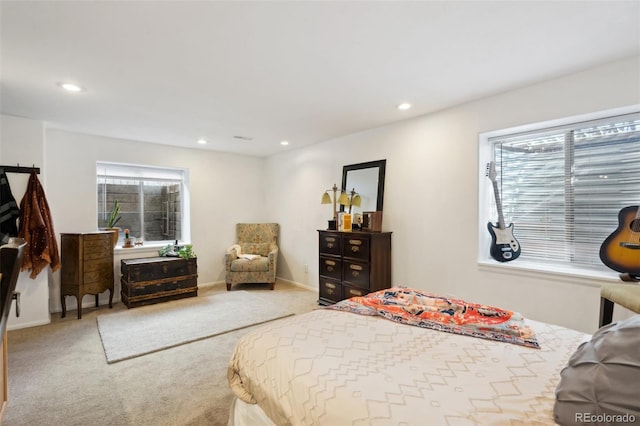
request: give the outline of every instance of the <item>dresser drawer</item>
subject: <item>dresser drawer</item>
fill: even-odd
[[[369,271],[369,264],[365,263],[353,262],[345,260],[343,266],[343,281],[357,287],[368,289],[370,288],[369,281],[370,276]]]
[[[110,287],[109,285],[104,282],[85,282],[82,286],[82,294],[98,294],[103,292],[109,289]]]
[[[93,270],[89,271],[85,270],[83,274],[83,282],[88,283],[99,282],[105,284],[113,281],[113,274],[111,265],[102,265],[102,266]]]
[[[340,280],[342,276],[342,262],[339,258],[335,258],[320,256],[320,262],[319,275],[336,279]]]
[[[324,232],[320,234],[319,243],[319,253],[332,255],[339,256],[341,255],[341,238],[340,234],[336,233],[330,233]]]
[[[343,240],[343,256],[346,258],[351,258],[361,260],[367,262],[369,261],[370,249],[370,242],[367,237],[357,236],[345,236]]]
[[[110,234],[102,235],[101,233],[96,235],[85,235],[83,239],[83,249],[85,253],[89,251],[93,252],[100,251],[102,252],[109,247],[110,243],[112,246],[113,242]]]
[[[109,271],[113,269],[113,264],[110,257],[102,257],[98,259],[92,260],[85,260],[83,263],[83,270],[85,273],[99,270],[102,271]]]
[[[320,277],[319,294],[320,298],[335,303],[343,299],[342,290],[342,286],[340,282],[341,281],[329,279],[324,277]]]
[[[344,299],[348,299],[352,297],[358,297],[363,296],[369,293],[367,290],[360,288],[351,287],[346,285],[344,286],[343,287],[343,295]]]

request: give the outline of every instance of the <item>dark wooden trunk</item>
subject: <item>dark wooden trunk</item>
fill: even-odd
[[[121,297],[124,304],[129,308],[184,298],[197,296],[197,264],[196,259],[186,259],[170,257],[154,257],[150,258],[125,259],[121,260]]]

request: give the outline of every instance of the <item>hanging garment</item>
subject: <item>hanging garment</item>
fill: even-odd
[[[49,208],[44,191],[35,172],[31,172],[26,192],[20,204],[20,219],[18,236],[24,238],[28,243],[21,270],[31,270],[30,278],[35,278],[48,264],[54,272],[61,267],[57,242],[54,231]]]
[[[18,234],[18,229],[16,221],[19,217],[20,213],[18,206],[12,194],[8,179],[4,170],[5,169],[0,168],[0,245],[8,243],[10,237],[16,237]]]

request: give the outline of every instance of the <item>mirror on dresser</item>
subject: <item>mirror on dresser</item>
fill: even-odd
[[[360,196],[361,202],[359,207],[353,206],[351,213],[361,213],[367,211],[383,211],[384,186],[386,159],[348,165],[343,166],[342,185],[342,190],[350,194],[353,189]],[[340,205],[340,211],[345,211],[345,206]]]

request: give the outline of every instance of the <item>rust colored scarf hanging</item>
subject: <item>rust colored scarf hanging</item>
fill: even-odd
[[[26,192],[20,204],[20,216],[18,236],[23,238],[28,242],[21,270],[31,270],[30,278],[35,278],[49,264],[53,272],[61,267],[57,242],[54,231],[49,208],[44,191],[34,171],[30,175]]]

